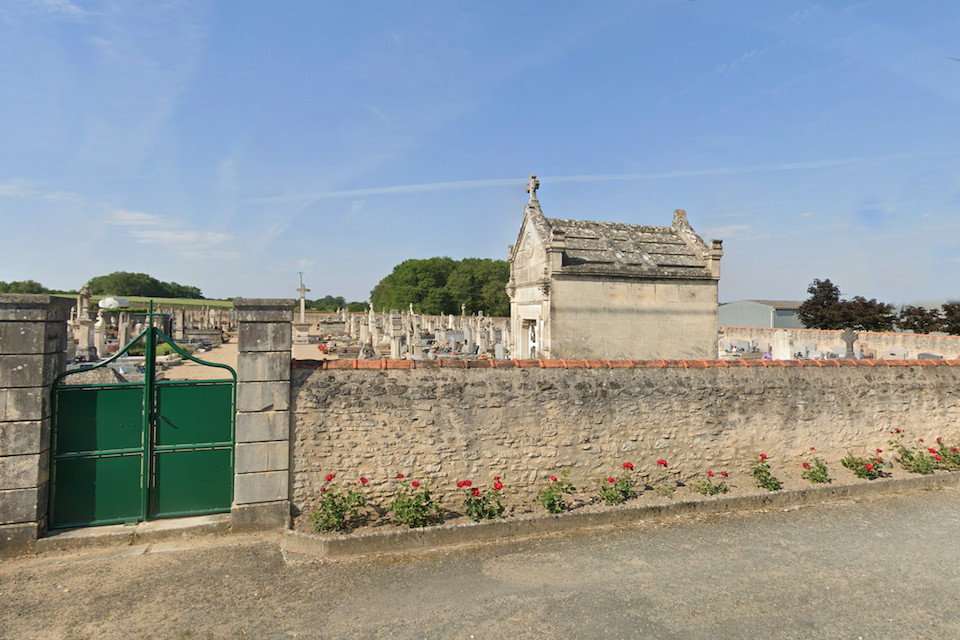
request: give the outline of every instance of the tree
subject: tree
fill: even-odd
[[[342,296],[336,296],[328,295],[322,298],[306,302],[306,306],[312,310],[323,311],[335,311],[346,306],[346,299]]]
[[[897,324],[900,329],[910,331],[919,334],[928,334],[936,331],[940,331],[944,319],[940,309],[927,309],[921,306],[905,306],[902,310],[897,320]]]
[[[840,289],[829,280],[814,279],[813,283],[808,287],[807,292],[812,295],[798,307],[798,315],[800,320],[806,328],[817,329],[843,329],[843,319],[840,307]]]
[[[23,281],[12,281],[8,283],[0,280],[0,293],[19,294],[40,294],[51,293],[51,291],[38,282],[31,280]]]
[[[91,293],[95,295],[141,296],[145,297],[202,299],[203,297],[199,288],[171,283],[162,282],[146,274],[125,272],[114,272],[108,275],[98,276],[91,279],[89,283]]]
[[[872,299],[868,300],[861,296],[856,296],[850,300],[841,300],[839,288],[828,279],[822,281],[816,278],[807,290],[811,297],[799,306],[798,315],[805,327],[814,329],[837,330],[848,328],[863,331],[892,331],[895,320],[892,305]]]
[[[509,301],[505,292],[506,283],[509,277],[509,266],[506,261],[476,258],[471,258],[455,261],[448,257],[435,257],[427,259],[413,259],[402,262],[371,291],[371,302],[376,309],[404,309],[413,303],[414,310],[421,313],[432,314],[461,313],[461,305],[465,305],[467,313],[475,313],[482,310],[489,316],[509,316]]]
[[[895,320],[893,312],[893,305],[879,302],[875,299],[868,300],[861,296],[855,296],[852,300],[842,300],[839,304],[843,327],[861,331],[892,331]]]
[[[942,327],[943,331],[951,335],[960,335],[960,301],[953,303],[946,303],[942,305],[943,320]]]

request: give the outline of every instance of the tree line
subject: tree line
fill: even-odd
[[[905,306],[898,314],[894,312],[894,305],[856,295],[849,300],[841,299],[840,289],[829,280],[814,279],[807,291],[811,296],[799,306],[798,313],[799,319],[806,328],[838,330],[848,328],[861,331],[893,331],[895,327],[900,330],[923,334],[939,332],[960,336],[960,303],[946,303],[936,309],[927,309],[921,306]]]

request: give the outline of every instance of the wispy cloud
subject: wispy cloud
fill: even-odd
[[[212,251],[217,251],[216,255],[220,257],[231,257],[232,253],[219,250],[222,246],[234,240],[234,235],[217,232],[193,229],[179,219],[161,215],[128,210],[114,210],[109,213],[106,220],[109,224],[122,228],[124,234],[139,244],[157,245],[183,257],[195,257],[210,256]]]
[[[53,17],[77,19],[83,19],[91,15],[90,12],[86,11],[69,0],[21,0],[18,2],[15,0],[13,4],[14,8],[19,7],[36,13],[48,15]]]
[[[542,176],[543,182],[558,183],[655,180],[662,179],[731,175],[772,171],[789,171],[810,170],[870,164],[893,159],[902,159],[903,156],[891,157],[841,158],[768,164],[642,173],[612,174],[593,174],[558,176]],[[424,183],[342,190],[333,190],[253,198],[250,202],[261,203],[295,203],[305,206],[315,201],[340,198],[353,198],[383,195],[416,194],[431,192],[520,185],[526,183],[527,178],[488,179]]]
[[[0,197],[25,199],[56,203],[65,203],[81,205],[86,203],[85,199],[78,194],[65,191],[52,191],[46,190],[33,181],[13,179],[0,183]]]

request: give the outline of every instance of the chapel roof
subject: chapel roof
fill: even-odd
[[[713,279],[709,264],[710,250],[687,222],[685,212],[677,209],[672,226],[633,225],[624,223],[544,218],[551,231],[549,244],[560,243],[563,248],[561,274],[580,275],[602,275],[636,277],[661,277],[703,279]]]

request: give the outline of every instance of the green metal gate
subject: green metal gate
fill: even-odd
[[[153,326],[152,302],[146,329],[112,357],[100,364],[64,373],[54,381],[51,470],[50,528],[59,528],[140,521],[150,519],[230,511],[233,498],[234,430],[236,372],[227,365],[206,362],[194,357]],[[70,375],[107,366],[143,339],[145,347],[144,379],[143,383],[70,384]],[[224,369],[231,377],[213,380],[156,380],[156,348],[159,341],[167,342],[181,356],[201,364]]]

